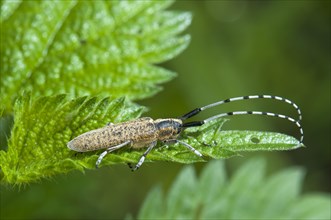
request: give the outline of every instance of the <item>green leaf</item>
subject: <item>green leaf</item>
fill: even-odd
[[[49,177],[59,173],[65,173],[75,169],[81,170],[94,168],[97,159],[103,150],[85,153],[77,153],[67,148],[67,143],[76,136],[91,130],[104,126],[108,122],[116,123],[126,121],[140,116],[143,109],[129,102],[125,102],[122,98],[113,100],[112,98],[82,97],[69,100],[66,95],[62,95],[42,97],[35,100],[28,94],[18,99],[14,108],[15,121],[8,144],[8,152],[0,151],[0,165],[3,175],[3,182],[19,184],[34,181],[44,177]],[[268,132],[242,131],[219,131],[225,120],[216,120],[203,126],[186,130],[181,134],[181,139],[201,152],[205,158],[199,157],[180,144],[166,146],[161,143],[152,151],[148,155],[146,162],[157,161],[169,161],[183,163],[189,163],[205,161],[211,158],[228,158],[242,152],[252,150],[248,146],[252,146],[253,150],[276,150],[296,148],[298,143],[293,137]],[[119,163],[136,163],[146,149],[131,149],[127,147],[109,154],[103,159],[101,166]],[[251,139],[254,135],[260,139],[260,143],[252,143]]]
[[[276,174],[271,177],[265,182],[265,186],[259,190],[259,194],[257,194],[257,198],[259,198],[261,205],[259,211],[259,216],[262,218],[272,218],[272,216],[275,216],[287,209],[290,205],[296,202],[296,200],[300,193],[304,172],[301,168],[289,168],[277,174]]]
[[[197,181],[193,167],[188,167],[183,170],[181,174],[176,180],[173,184],[166,200],[166,206],[167,208],[165,212],[167,219],[182,218],[191,214],[193,214],[189,212],[194,208],[195,203],[191,202],[194,200],[195,188]]]
[[[146,218],[153,218],[153,216],[163,216],[163,206],[162,208],[163,202],[163,197],[162,193],[161,188],[160,186],[156,186],[150,191],[147,197],[146,201],[140,211],[141,215],[145,217]]]
[[[230,180],[225,180],[225,171],[222,161],[213,161],[209,162],[202,172],[201,177],[197,180],[193,167],[188,167],[184,168],[175,181],[166,196],[163,196],[160,188],[152,189],[150,193],[145,200],[138,215],[138,219],[156,219],[160,218],[183,219],[330,219],[330,203],[331,199],[330,195],[321,193],[315,194],[299,195],[300,187],[302,183],[303,170],[296,168],[290,168],[269,177],[264,177],[265,161],[261,159],[253,159],[242,166],[240,170],[236,172]],[[158,196],[156,205],[151,202],[156,200],[155,196]],[[152,210],[157,207],[159,212]]]
[[[12,104],[18,95],[25,91],[30,91],[33,97],[66,93],[76,97],[84,95],[99,95],[117,97],[125,96],[131,99],[141,99],[152,95],[160,90],[159,84],[174,78],[175,73],[152,64],[168,61],[186,48],[190,40],[188,35],[179,35],[191,23],[191,14],[183,12],[168,11],[164,10],[174,1],[108,1],[104,0],[96,1],[83,1],[69,0],[67,1],[42,1],[37,3],[33,1],[1,1],[1,56],[0,60],[1,70],[0,74],[1,80],[0,84],[1,94],[0,103],[8,114],[12,111]]]
[[[0,12],[1,10],[0,17],[0,22],[2,22],[12,15],[12,14],[17,8],[20,4],[21,4],[22,0],[18,0],[14,1],[10,0],[1,0],[0,3]]]
[[[221,161],[217,162],[213,160],[209,162],[209,164],[202,171],[201,175],[199,179],[199,186],[198,186],[201,191],[197,194],[200,197],[197,199],[207,201],[205,202],[210,203],[213,201],[218,198],[221,198],[223,193],[223,189],[227,181],[226,172],[225,173],[224,163]]]
[[[292,205],[287,211],[287,212],[283,214],[289,218],[287,219],[309,219],[313,220],[318,219],[329,219],[331,218],[330,213],[331,201],[330,196],[322,193],[316,193],[314,194],[310,194],[302,196],[303,197],[299,199],[295,202],[290,205]]]
[[[68,100],[66,95],[61,95],[39,98],[35,101],[31,100],[30,95],[25,95],[17,100],[15,107],[15,120],[11,135],[7,152],[0,150],[0,165],[2,173],[2,182],[15,184],[26,183],[44,178],[50,177],[58,173],[65,173],[77,169],[83,171],[84,168],[93,168],[95,165],[95,161],[98,156],[94,152],[85,154],[79,154],[67,148],[67,143],[74,137],[80,134],[93,129],[104,126],[108,122],[118,122],[138,117],[141,113],[143,108],[126,101],[122,98],[113,100],[109,98],[84,97]]]
[[[270,132],[244,131],[220,131],[220,129],[225,120],[217,120],[197,128],[188,129],[183,132],[180,138],[183,141],[189,144],[202,153],[205,156],[202,158],[194,154],[185,147],[180,144],[169,145],[169,146],[159,143],[148,155],[145,162],[160,161],[167,161],[183,163],[187,163],[202,162],[212,158],[216,159],[227,158],[234,156],[238,156],[239,152],[243,152],[255,150],[263,150],[267,151],[278,150],[288,150],[297,148],[299,144],[299,141],[292,137],[282,134]],[[130,150],[115,152],[106,156],[101,163],[101,166],[113,164],[115,160],[116,162],[135,163],[140,159],[145,149],[140,149],[138,150]],[[259,137],[261,141],[253,144],[251,140],[252,137]],[[247,145],[255,148],[253,149],[247,147]],[[120,155],[120,158],[114,155]],[[235,134],[232,137],[231,134]]]
[[[265,168],[265,161],[257,159],[246,164],[238,170],[236,174],[233,176],[226,189],[225,195],[215,200],[220,202],[214,203],[218,205],[218,209],[215,207],[220,213],[219,204],[222,204],[222,214],[225,218],[234,219],[241,219],[247,217],[253,210],[257,208],[255,203],[251,203],[251,198],[254,198],[255,191],[259,189],[260,184],[263,180]],[[238,211],[234,209],[244,209],[240,212],[236,212]],[[210,212],[205,215],[209,216]],[[245,183],[245,187],[243,187],[243,183]]]

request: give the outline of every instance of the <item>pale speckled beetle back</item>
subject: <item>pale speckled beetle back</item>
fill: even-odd
[[[136,149],[146,147],[148,147],[138,162],[132,170],[138,169],[143,163],[147,155],[159,141],[166,143],[180,143],[198,156],[202,157],[202,154],[190,145],[177,139],[184,128],[200,126],[218,118],[235,115],[245,115],[249,114],[258,115],[264,115],[281,118],[285,119],[297,125],[301,135],[299,144],[301,145],[303,141],[303,130],[301,124],[302,117],[300,108],[293,102],[287,99],[278,96],[264,95],[253,95],[251,96],[244,96],[231,98],[210,104],[200,108],[195,109],[178,118],[160,119],[153,120],[151,117],[145,117],[129,121],[116,124],[109,124],[102,128],[97,129],[81,134],[70,141],[67,145],[69,149],[79,152],[85,152],[106,149],[99,157],[96,163],[96,167],[98,167],[104,157],[108,153],[128,145]],[[234,101],[244,100],[246,99],[272,99],[282,101],[291,105],[296,109],[299,117],[297,120],[285,115],[268,112],[254,111],[237,111],[218,114],[216,115],[201,121],[185,122],[184,121],[196,115],[203,110]]]

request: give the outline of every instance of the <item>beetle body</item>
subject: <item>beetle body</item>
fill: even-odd
[[[156,145],[157,141],[161,141],[165,143],[179,143],[200,157],[204,156],[200,152],[185,142],[178,140],[178,137],[181,131],[186,128],[200,126],[218,118],[236,115],[263,115],[285,119],[295,124],[299,129],[301,136],[299,145],[303,144],[303,130],[301,124],[302,117],[300,108],[295,103],[288,99],[279,96],[265,95],[253,95],[251,96],[244,96],[231,98],[216,102],[193,110],[176,119],[175,118],[159,119],[153,120],[150,116],[116,124],[111,124],[104,127],[87,132],[80,135],[68,142],[67,147],[75,151],[82,152],[93,151],[102,149],[106,149],[99,157],[96,163],[96,167],[98,167],[102,160],[106,155],[106,154],[126,146],[128,145],[134,148],[138,148],[147,147],[147,149],[141,157],[136,166],[131,169],[134,170],[138,169],[143,163],[147,155]],[[299,118],[297,119],[284,115],[270,112],[254,111],[236,111],[218,114],[201,121],[184,122],[188,119],[207,109],[223,104],[248,99],[272,99],[284,102],[293,106],[297,111]]]
[[[123,143],[129,141],[132,148],[140,148],[145,147],[156,141],[163,141],[172,139],[176,139],[181,130],[182,121],[179,119],[160,119],[154,120],[149,117],[144,117],[138,119],[116,124],[111,124],[99,129],[92,130],[88,132],[82,134],[70,141],[67,146],[72,150],[79,152],[83,152],[92,151],[103,149],[115,146]]]

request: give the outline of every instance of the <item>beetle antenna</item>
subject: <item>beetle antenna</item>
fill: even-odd
[[[196,121],[183,123],[182,127],[184,128],[200,126],[213,120],[223,117],[235,115],[249,115],[247,114],[256,115],[263,115],[285,119],[295,124],[299,129],[301,135],[300,140],[300,144],[302,144],[304,136],[303,129],[301,125],[302,116],[300,108],[292,101],[283,97],[267,95],[252,95],[250,96],[244,96],[231,98],[214,103],[195,109],[187,113],[179,118],[183,121],[196,115],[200,112],[205,110],[209,108],[215,107],[215,106],[231,102],[236,101],[248,99],[272,99],[282,101],[291,105],[295,108],[298,114],[298,120],[288,116],[280,114],[270,112],[254,111],[235,111],[226,113],[222,113],[211,117],[201,121]]]
[[[198,108],[195,109],[191,111],[180,117],[181,120],[183,121],[196,115],[202,111],[206,110],[206,109],[214,107],[219,105],[236,101],[238,101],[250,99],[272,99],[281,101],[289,104],[293,106],[296,110],[298,114],[299,120],[298,118],[299,123],[302,119],[302,116],[301,111],[297,104],[290,100],[279,96],[267,95],[252,95],[248,96],[242,96],[238,97],[230,98],[217,102]]]

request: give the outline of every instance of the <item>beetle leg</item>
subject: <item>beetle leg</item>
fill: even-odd
[[[139,168],[143,163],[148,153],[156,146],[157,142],[158,141],[153,141],[155,142],[152,142],[144,153],[140,158],[138,162],[135,166],[136,167],[132,167],[131,164],[128,164],[132,171],[134,171],[138,169],[139,169]]]
[[[170,140],[166,140],[162,142],[166,144],[168,143],[172,144],[179,143],[186,147],[187,148],[195,154],[200,157],[204,156],[197,150],[190,145],[182,141],[176,139],[172,139]]]
[[[109,153],[113,151],[121,148],[131,143],[131,141],[127,141],[125,142],[115,146],[110,147],[105,151],[101,154],[100,155],[97,161],[96,162],[96,168],[100,167],[99,166],[99,165],[105,156]]]

